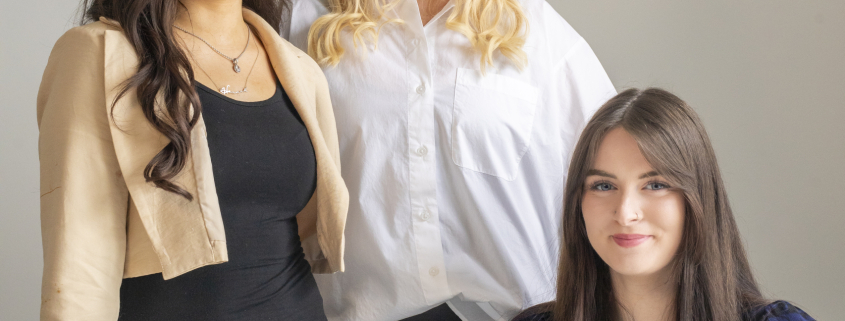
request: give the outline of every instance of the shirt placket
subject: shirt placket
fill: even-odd
[[[436,158],[434,110],[434,91],[432,63],[433,43],[427,39],[424,28],[418,22],[418,15],[415,1],[403,1],[402,8],[398,10],[405,23],[405,39],[407,63],[409,75],[408,91],[409,121],[408,128],[409,143],[410,191],[411,217],[416,258],[419,276],[423,294],[427,304],[436,304],[451,297],[447,280],[436,196]]]

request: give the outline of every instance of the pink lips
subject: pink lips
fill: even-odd
[[[647,235],[635,234],[614,234],[612,237],[613,239],[619,246],[627,248],[634,247],[648,240],[651,236]]]

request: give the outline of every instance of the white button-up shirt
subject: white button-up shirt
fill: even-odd
[[[339,134],[342,174],[351,195],[346,231],[346,273],[316,276],[329,320],[395,320],[418,314],[445,302],[464,320],[507,320],[525,308],[554,298],[564,181],[571,153],[581,129],[599,106],[616,92],[590,47],[545,0],[523,0],[523,6],[531,26],[525,47],[528,65],[521,71],[499,53],[485,75],[480,72],[480,57],[465,36],[446,27],[445,22],[454,5],[450,3],[423,27],[416,1],[405,0],[386,14],[404,20],[405,24],[388,24],[381,29],[377,50],[370,42],[356,49],[348,32],[342,41],[347,51],[338,66],[323,68],[330,88]],[[291,24],[282,30],[295,45],[305,50],[310,23],[328,11],[320,0],[293,0]]]

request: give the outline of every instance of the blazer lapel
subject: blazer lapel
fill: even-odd
[[[297,60],[302,58],[301,53],[294,52],[287,41],[283,40],[277,32],[264,20],[257,14],[250,10],[244,8],[243,13],[244,18],[255,30],[263,43],[275,72],[282,86],[294,105],[301,118],[315,119],[315,87],[313,81],[309,75],[303,73],[301,67],[302,62]],[[313,129],[309,127],[309,132]]]
[[[228,261],[223,224],[216,192],[204,122],[201,116],[191,133],[191,153],[184,170],[172,181],[195,196],[192,201],[158,188],[143,179],[143,172],[150,160],[169,144],[169,140],[152,126],[142,112],[135,91],[130,89],[120,100],[115,101],[124,81],[136,73],[139,61],[133,47],[118,28],[105,33],[105,87],[108,114],[112,116],[111,133],[121,170],[141,221],[161,262],[164,278],[168,279],[204,265]],[[329,249],[332,259],[330,271],[343,270],[342,260],[337,263],[335,257],[342,257],[342,221],[327,218],[327,214],[341,211],[345,214],[345,208],[336,208],[338,204],[347,202],[348,197],[337,167],[323,135],[317,113],[315,73],[307,69],[311,63],[316,71],[320,69],[309,57],[281,38],[273,27],[252,11],[244,8],[243,17],[256,31],[267,51],[275,73],[305,125],[313,144],[317,161],[317,235],[323,251]],[[104,23],[120,28],[115,22],[105,19]],[[337,240],[327,237],[332,234]],[[110,102],[115,102],[113,110]]]
[[[129,90],[119,100],[115,100],[120,92],[125,81],[137,72],[139,61],[133,48],[120,30],[107,30],[105,34],[105,76],[106,110],[113,118],[111,133],[120,166],[129,191],[145,229],[162,264],[162,271],[166,279],[207,264],[224,262],[228,260],[225,243],[225,236],[214,184],[204,122],[201,117],[191,133],[191,153],[184,169],[173,181],[193,195],[193,200],[189,201],[181,196],[162,190],[144,179],[144,170],[151,159],[169,144],[169,140],[152,126],[143,114],[135,90]],[[104,21],[112,26],[115,22]]]

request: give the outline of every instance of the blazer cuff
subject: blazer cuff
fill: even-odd
[[[328,260],[324,255],[318,241],[317,232],[302,241],[301,244],[306,259],[311,266],[311,270],[313,274],[329,274],[333,273]]]

